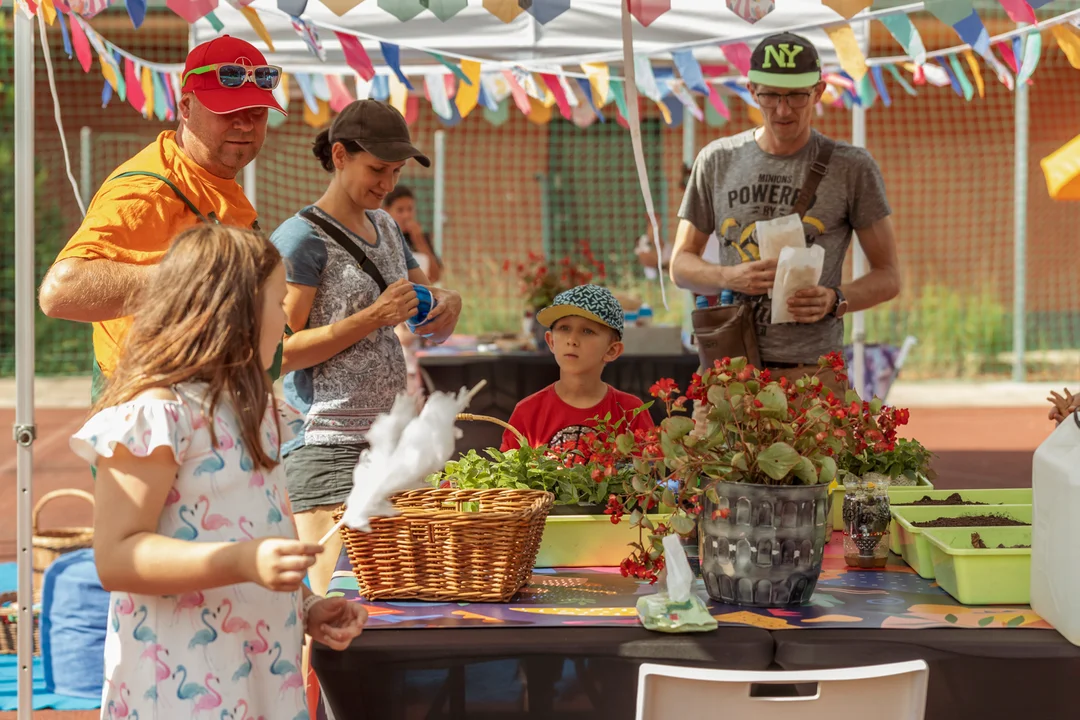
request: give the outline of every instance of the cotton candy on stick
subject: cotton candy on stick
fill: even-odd
[[[370,531],[370,520],[374,517],[391,517],[398,514],[390,499],[395,493],[423,487],[425,478],[444,468],[453,453],[459,432],[455,424],[456,417],[487,382],[482,381],[470,391],[462,390],[455,395],[441,392],[432,393],[417,416],[415,399],[403,394],[399,395],[390,412],[377,418],[368,433],[369,448],[363,452],[354,471],[354,485],[347,500],[343,518],[319,541],[323,544],[344,525],[366,533]]]

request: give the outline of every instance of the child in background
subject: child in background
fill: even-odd
[[[188,718],[201,713],[292,720],[308,718],[300,661],[305,632],[331,647],[343,650],[361,630],[367,613],[355,603],[315,596],[301,583],[322,547],[298,541],[279,458],[281,443],[303,420],[290,408],[274,401],[268,372],[284,329],[285,268],[275,247],[253,231],[203,223],[179,235],[163,260],[137,314],[119,363],[90,420],[71,438],[71,449],[96,467],[94,539],[95,560],[101,583],[112,595],[105,649],[106,678],[101,717]]]
[[[557,452],[576,449],[580,438],[595,427],[595,418],[603,418],[610,413],[612,424],[625,417],[631,430],[649,429],[655,424],[647,411],[633,412],[644,405],[639,398],[611,387],[601,379],[606,364],[616,360],[622,354],[623,308],[608,289],[594,285],[582,285],[560,293],[551,305],[538,313],[537,320],[548,328],[546,340],[560,368],[560,379],[554,384],[526,398],[517,404],[508,423],[523,434],[532,447],[544,445]],[[508,431],[503,435],[502,450],[517,448],[519,444],[514,434]]]

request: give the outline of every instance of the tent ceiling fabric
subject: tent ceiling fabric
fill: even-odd
[[[579,59],[617,62],[621,57],[620,0],[572,0],[571,9],[543,26],[526,12],[506,24],[485,10],[481,0],[469,0],[469,6],[444,23],[427,11],[404,23],[378,6],[376,0],[366,0],[339,18],[318,0],[309,1],[303,17],[315,24],[328,59],[324,64],[312,55],[274,0],[256,0],[249,6],[257,10],[274,42],[276,52],[268,55],[268,61],[293,71],[351,74],[338,41],[330,27],[348,32],[358,32],[401,45],[401,63],[407,72],[421,66],[439,66],[435,59],[408,46],[471,56],[481,60],[574,66]],[[722,38],[721,42],[737,42],[744,39],[751,45],[764,35],[793,27],[844,21],[837,13],[815,0],[778,0],[775,11],[753,25],[737,17],[719,0],[672,0],[672,9],[646,28],[634,23],[635,52],[642,54],[661,52],[672,45]],[[242,14],[235,7],[222,2],[216,11],[226,33],[250,41],[265,52],[266,48]],[[835,52],[824,31],[818,28],[803,33],[819,47],[824,64],[837,65]],[[724,63],[718,43],[693,50],[702,63]],[[193,40],[197,44],[219,35],[204,18],[193,24]],[[361,39],[374,64],[385,66],[377,41]],[[857,38],[862,40],[864,23],[852,23]]]

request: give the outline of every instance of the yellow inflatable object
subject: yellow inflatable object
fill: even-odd
[[[1080,201],[1080,135],[1040,161],[1045,177],[1050,197],[1055,200],[1073,200]]]

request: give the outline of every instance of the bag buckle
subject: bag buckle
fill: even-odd
[[[819,175],[823,176],[827,174],[828,165],[816,160],[812,162],[810,167],[811,171]]]

